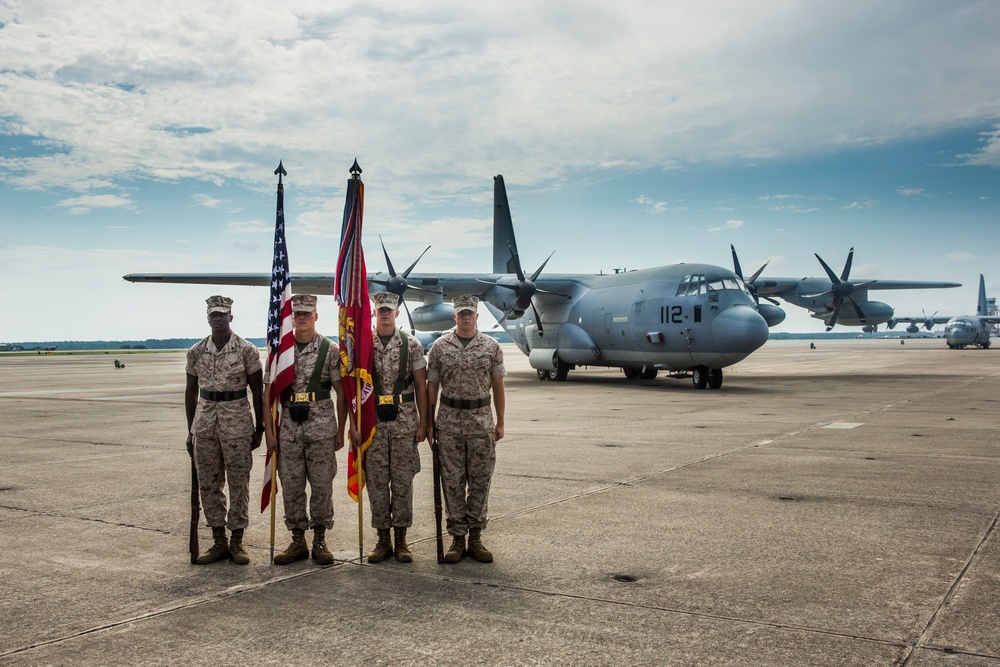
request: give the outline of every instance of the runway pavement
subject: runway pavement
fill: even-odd
[[[1,356],[0,575],[0,665],[386,665],[883,665],[1000,667],[1000,441],[998,437],[1000,350],[947,350],[944,340],[853,340],[825,342],[775,341],[727,372],[722,390],[694,390],[689,379],[626,380],[619,370],[576,370],[565,383],[539,382],[518,350],[507,346],[507,437],[499,443],[485,542],[495,554],[495,563],[436,564],[429,448],[421,444],[423,471],[417,476],[412,564],[358,562],[357,507],[346,495],[346,451],[341,450],[335,489],[336,525],[327,538],[339,563],[320,569],[309,560],[280,568],[268,563],[269,515],[253,512],[247,535],[251,566],[188,564],[189,462],[185,449],[182,353],[122,355],[127,367],[116,371],[112,355]],[[258,449],[253,472],[251,506],[261,487],[264,455]],[[279,517],[278,550],[289,541]],[[365,530],[365,551],[376,541],[371,527]],[[209,544],[211,531],[201,526],[202,546]]]

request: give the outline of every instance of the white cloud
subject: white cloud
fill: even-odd
[[[274,234],[275,226],[273,222],[266,222],[259,220],[247,220],[243,221],[229,221],[226,225],[228,233],[239,234]]]
[[[973,253],[966,251],[954,251],[946,255],[946,259],[950,261],[955,261],[960,262],[971,261],[977,258]]]
[[[910,188],[903,186],[901,186],[896,189],[897,194],[903,197],[916,197],[925,196],[924,188]]]
[[[815,207],[804,207],[793,204],[788,205],[774,206],[766,207],[766,210],[773,212],[787,213],[792,214],[803,214],[812,213],[818,211],[819,209]]]
[[[860,210],[873,208],[877,202],[874,200],[866,200],[862,201],[855,201],[848,204],[842,207],[843,209],[848,210]]]
[[[807,149],[876,143],[930,127],[1000,115],[1000,101],[984,92],[995,77],[991,64],[1000,60],[1000,18],[988,3],[962,7],[930,2],[806,4],[784,1],[761,6],[734,2],[605,4],[514,1],[498,5],[447,0],[424,5],[388,0],[355,6],[304,1],[291,10],[260,1],[214,3],[164,2],[156,6],[41,0],[0,9],[5,44],[1,117],[6,125],[66,149],[38,157],[0,160],[0,171],[21,187],[65,186],[86,190],[137,177],[258,184],[261,166],[281,157],[299,187],[322,187],[357,154],[382,178],[413,195],[444,192],[473,173],[491,173],[507,162],[532,182],[559,179],[568,169],[676,167],[693,161],[795,155]],[[991,136],[978,159],[993,153],[996,136]]]
[[[69,209],[70,213],[77,214],[81,214],[89,212],[94,209],[127,208],[133,207],[133,203],[129,198],[116,195],[87,195],[66,199],[59,201],[58,205]]]
[[[628,201],[645,206],[649,213],[662,213],[667,211],[669,206],[669,201],[658,201],[644,194],[642,194],[636,198]]]
[[[987,132],[981,133],[983,147],[971,154],[963,154],[956,156],[962,163],[967,165],[1000,167],[1000,125],[991,131]]]
[[[741,220],[728,220],[721,226],[710,227],[708,231],[713,234],[723,231],[728,231],[737,230],[743,227],[745,221]]]
[[[206,194],[196,194],[191,196],[198,205],[210,208],[218,208],[223,201],[219,199]]]

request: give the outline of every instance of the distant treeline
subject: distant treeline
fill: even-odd
[[[57,350],[62,351],[91,350],[146,350],[187,349],[203,338],[172,338],[168,339],[156,339],[113,341],[55,341],[0,343],[0,352]],[[484,333],[494,336],[501,342],[511,342],[510,337],[503,331],[485,331]],[[250,342],[258,348],[264,348],[266,344],[266,338],[246,338]],[[336,336],[331,336],[332,340],[337,341]]]
[[[202,338],[172,338],[170,339],[157,339],[114,341],[53,341],[8,343],[0,345],[0,351],[20,351],[53,350],[67,351],[80,350],[139,350],[186,349],[198,342]],[[266,338],[249,338],[248,341],[260,348],[266,346]]]

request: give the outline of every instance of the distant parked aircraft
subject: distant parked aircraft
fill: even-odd
[[[980,277],[977,310],[976,315],[941,316],[934,314],[928,317],[894,317],[889,320],[888,327],[892,328],[901,321],[910,323],[906,330],[909,334],[915,333],[919,330],[918,325],[922,325],[926,330],[931,330],[935,324],[945,323],[945,338],[950,349],[960,349],[972,345],[985,349],[991,347],[990,334],[991,326],[1000,323],[1000,315],[990,315],[985,290],[985,279],[981,273]]]

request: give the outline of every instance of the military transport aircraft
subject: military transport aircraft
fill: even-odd
[[[541,274],[548,259],[528,277],[520,264],[503,177],[494,178],[494,226],[493,273],[472,274],[413,274],[413,264],[401,275],[396,274],[387,258],[389,270],[368,275],[371,292],[387,289],[422,304],[408,313],[415,328],[433,332],[453,326],[453,308],[444,302],[459,294],[476,293],[537,370],[539,379],[566,380],[569,371],[578,366],[620,367],[628,378],[653,379],[661,369],[676,377],[691,377],[696,388],[721,388],[724,368],[739,362],[766,343],[769,325],[783,320],[784,312],[772,305],[763,317],[743,280],[726,268],[702,264],[682,264],[611,274]],[[268,286],[270,274],[129,274],[123,279],[138,282]],[[292,290],[297,293],[333,294],[334,274],[292,274]]]
[[[989,314],[985,288],[985,278],[980,274],[977,310],[976,315],[940,316],[935,313],[930,316],[914,317],[892,317],[887,324],[890,329],[900,322],[908,322],[907,333],[914,334],[918,332],[920,324],[929,331],[936,324],[945,323],[945,338],[950,349],[960,349],[970,345],[986,349],[990,348],[990,326],[1000,323],[1000,316]]]
[[[760,270],[746,283],[755,295],[773,301],[770,297],[777,297],[792,304],[809,310],[812,317],[822,320],[828,332],[837,324],[852,326],[863,326],[865,331],[874,331],[878,324],[890,322],[894,312],[891,306],[883,302],[868,300],[868,290],[883,290],[949,288],[960,287],[961,283],[872,279],[849,280],[855,250],[851,247],[843,270],[839,278],[818,254],[815,255],[827,275],[827,278],[808,277],[798,278],[778,278],[760,277]],[[733,249],[734,259],[739,274],[738,262]],[[850,308],[842,308],[845,302],[849,303]]]

